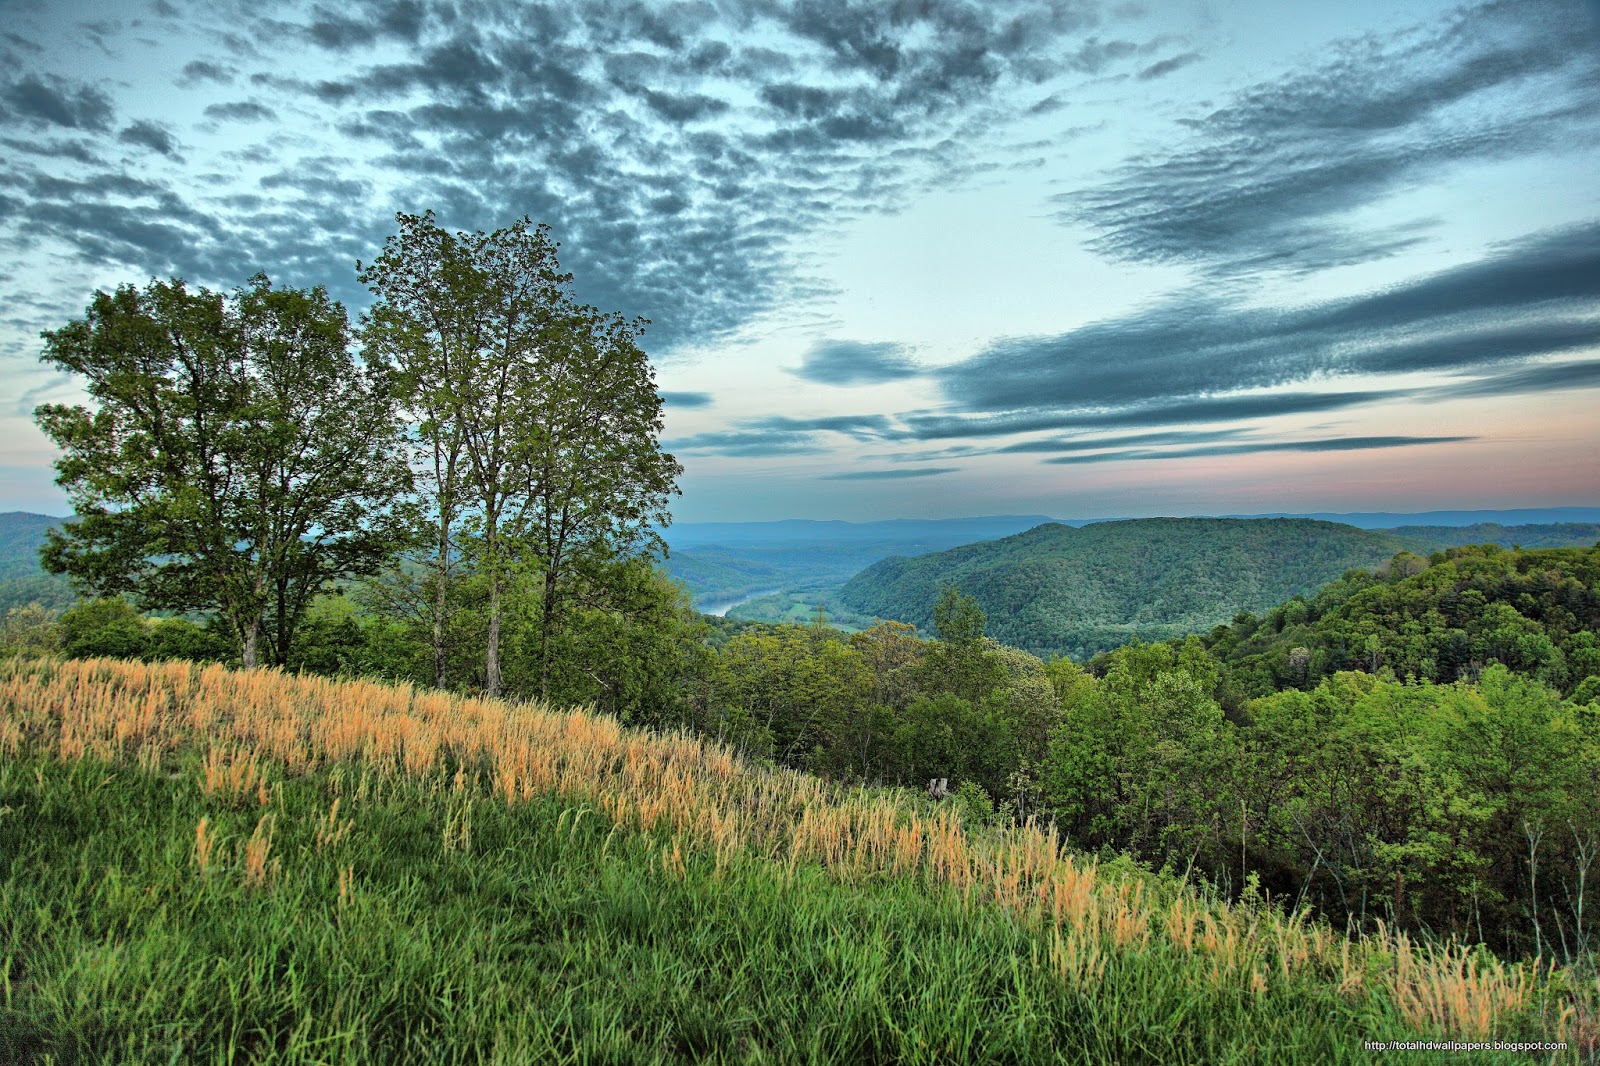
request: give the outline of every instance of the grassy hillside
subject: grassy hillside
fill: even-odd
[[[919,557],[885,559],[854,577],[840,589],[839,599],[854,610],[912,623],[927,631],[941,587],[948,584],[975,598],[988,617],[988,634],[999,641],[1040,654],[1067,653],[1080,658],[1136,639],[1153,640],[1209,629],[1243,610],[1262,611],[1298,592],[1311,591],[1356,567],[1374,567],[1412,544],[1394,535],[1306,519],[1143,519],[1073,527],[1050,524],[1007,538]]]
[[[839,790],[804,775],[760,769],[694,739],[629,732],[608,719],[379,685],[171,664],[6,662],[0,677],[0,1061],[466,1062],[723,1061],[816,1062],[1364,1062],[1364,1041],[1418,1038],[1588,1041],[1597,998],[1568,979],[1394,938],[1356,942],[1260,907],[1227,907],[1167,880],[1077,858],[1039,829],[967,830],[955,809],[908,795]],[[1489,1052],[1475,1061],[1525,1061]]]

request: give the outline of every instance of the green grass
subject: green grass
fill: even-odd
[[[727,616],[734,619],[764,622],[771,624],[808,624],[814,621],[819,603],[823,604],[827,625],[847,633],[858,632],[870,626],[874,619],[844,606],[838,601],[836,586],[817,589],[791,590],[760,596],[737,605],[727,610]]]
[[[541,799],[509,806],[487,790],[369,775],[358,764],[276,782],[266,808],[202,796],[195,758],[169,774],[91,760],[66,762],[25,753],[0,764],[0,1063],[152,1063],[1061,1062],[1118,1063],[1368,1062],[1361,1042],[1409,1035],[1378,998],[1346,999],[1312,973],[1268,982],[1265,992],[1207,985],[1202,958],[1180,953],[1157,936],[1139,950],[1109,955],[1099,979],[1077,982],[1054,971],[1040,928],[1016,912],[972,901],[913,877],[846,886],[818,867],[741,857],[719,868],[714,856],[682,851],[670,835],[613,829],[597,811]],[[273,815],[271,861],[281,864],[267,885],[249,885],[242,849],[265,811]],[[205,875],[195,863],[196,825],[203,816],[220,841]],[[336,844],[316,839],[334,799],[350,832]],[[341,901],[341,871],[354,874]]]

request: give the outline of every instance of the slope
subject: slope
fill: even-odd
[[[0,663],[0,934],[5,940],[0,1056],[9,1061],[467,1062],[471,1061],[1366,1062],[1363,1041],[1435,1035],[1527,1040],[1590,1009],[1523,968],[1394,939],[1348,943],[1326,928],[1255,906],[1230,907],[1169,879],[1081,860],[1039,829],[967,830],[954,812],[903,795],[841,790],[809,777],[750,766],[711,744],[624,730],[612,719],[371,684],[164,663]]]
[[[1376,566],[1399,551],[1420,546],[1395,535],[1308,519],[1203,519],[1161,518],[1098,523],[1076,528],[1050,523],[1011,537],[918,557],[885,559],[861,572],[840,589],[839,599],[856,610],[929,628],[940,587],[949,584],[976,598],[988,618],[988,636],[1038,654],[1065,653],[1081,658],[1136,639],[1155,640],[1211,628],[1243,610],[1261,611],[1298,592],[1314,590],[1352,568]]]

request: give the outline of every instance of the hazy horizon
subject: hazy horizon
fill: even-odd
[[[1600,0],[1340,5],[1289,10],[1267,0],[1168,3],[931,0],[913,6],[771,0],[529,7],[506,0],[341,5],[19,0],[0,39],[0,207],[0,357],[10,401],[0,409],[0,508],[66,514],[33,406],[78,398],[75,383],[38,364],[39,333],[81,316],[94,290],[169,275],[228,290],[263,269],[281,284],[324,284],[356,314],[367,304],[353,265],[376,255],[398,212],[436,211],[446,227],[491,230],[526,215],[551,225],[583,299],[653,320],[644,338],[668,406],[664,444],[686,467],[677,521],[863,520],[1041,514],[1073,519],[1194,514],[1349,513],[1583,507],[1600,500],[1600,86]]]

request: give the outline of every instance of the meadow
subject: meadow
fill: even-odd
[[[1533,1055],[1540,1062],[1593,1057],[1600,988],[1589,978],[1390,935],[1355,940],[1257,901],[1229,904],[1172,878],[1076,856],[1047,828],[966,826],[957,808],[902,791],[845,789],[793,771],[758,766],[699,738],[626,730],[610,718],[381,684],[168,662],[7,660],[0,669],[0,1059],[9,1062],[1204,1062],[1371,1061],[1366,1040],[1567,1040],[1568,1052]],[[1472,1061],[1528,1061],[1529,1055],[1484,1052]]]

